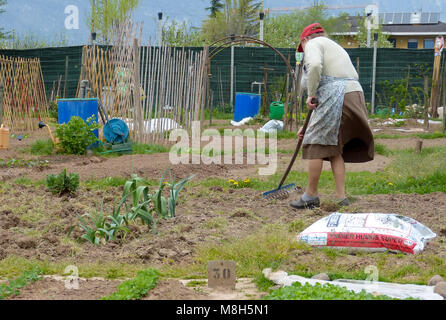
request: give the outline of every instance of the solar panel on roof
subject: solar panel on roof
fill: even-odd
[[[401,23],[404,24],[410,24],[411,22],[411,13],[403,13],[403,18]]]
[[[393,15],[395,14],[391,13],[386,13],[385,18],[386,23],[388,24],[392,24],[393,22]]]
[[[437,24],[440,19],[440,13],[420,12],[422,13],[380,13],[379,15],[381,23],[386,24],[419,24],[417,23],[426,24]]]
[[[430,13],[421,13],[421,17],[420,22],[421,24],[425,24],[429,23],[430,19]]]
[[[440,18],[440,13],[431,13],[429,21],[429,23],[437,24],[439,22]]]

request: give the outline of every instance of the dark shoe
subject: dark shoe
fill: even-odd
[[[349,202],[348,198],[346,198],[338,202],[338,206],[342,207],[346,207],[350,205],[350,200]]]
[[[320,201],[319,197],[313,200],[307,201],[302,200],[302,198],[296,201],[294,201],[290,202],[290,206],[296,209],[311,209],[320,207]]]

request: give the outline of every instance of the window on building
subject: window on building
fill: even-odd
[[[389,38],[388,40],[391,44],[392,42],[393,47],[396,48],[396,46],[397,40],[394,38]]]
[[[434,39],[424,39],[424,49],[434,49]]]
[[[409,39],[408,42],[408,49],[418,49],[418,40],[416,39]]]

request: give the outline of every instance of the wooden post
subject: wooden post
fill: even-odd
[[[134,121],[135,133],[135,137],[137,137],[137,142],[142,141],[144,134],[144,119],[141,105],[140,78],[140,57],[139,44],[138,39],[135,38],[133,43],[134,65],[134,118],[133,116]]]
[[[434,59],[434,66],[432,82],[430,105],[432,112],[432,117],[434,118],[438,117],[437,109],[438,107],[437,102],[438,104],[439,87],[439,83],[441,59],[441,55],[436,55]]]
[[[356,59],[356,70],[358,74],[359,77],[360,74],[360,59],[358,56]]]
[[[284,95],[285,93],[284,110],[284,115],[283,119],[284,123],[284,129],[286,130],[287,127],[289,122],[288,115],[288,110],[289,96],[288,92],[289,80],[289,73],[287,73],[285,83],[285,90]]]
[[[4,90],[2,81],[1,74],[0,75],[0,125],[2,124],[3,116],[3,94]]]
[[[263,116],[267,117],[268,107],[268,91],[267,87],[268,83],[268,72],[270,71],[274,71],[274,69],[266,67],[266,63],[265,62],[265,66],[260,68],[264,70],[264,103],[265,107],[263,112]]]
[[[415,152],[416,153],[421,153],[423,142],[424,141],[420,139],[416,141]]]
[[[66,98],[66,92],[68,77],[68,72],[69,60],[69,56],[66,56],[65,71],[65,75],[64,88],[64,92],[63,97]]]

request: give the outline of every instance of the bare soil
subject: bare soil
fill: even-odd
[[[296,211],[289,206],[289,201],[298,198],[297,193],[288,199],[269,202],[263,200],[261,192],[250,189],[226,190],[220,187],[186,187],[182,192],[175,219],[159,221],[158,235],[153,235],[147,227],[135,224],[131,226],[132,234],[122,243],[111,242],[99,247],[86,243],[78,244],[64,240],[70,228],[77,223],[77,215],[89,212],[103,200],[105,212],[110,212],[122,196],[122,186],[105,190],[90,190],[84,187],[80,188],[76,196],[56,197],[43,187],[26,186],[15,184],[14,188],[0,194],[0,260],[13,256],[57,262],[63,261],[81,263],[98,262],[116,262],[145,264],[149,266],[174,265],[192,263],[197,249],[204,243],[219,243],[235,238],[242,238],[257,231],[268,223],[287,224],[297,219],[303,220],[308,225],[337,210],[328,200],[331,195],[322,195],[322,209],[312,211]],[[59,173],[64,167],[70,172],[78,172],[82,180],[110,177],[129,177],[132,171],[148,179],[158,179],[170,165],[177,178],[182,178],[195,173],[197,181],[211,177],[240,179],[256,175],[258,167],[246,164],[230,165],[183,165],[171,166],[167,154],[141,155],[131,155],[114,158],[78,156],[66,156],[36,157],[20,151],[34,141],[37,136],[20,142],[16,140],[11,141],[11,150],[0,150],[0,158],[49,159],[50,165],[42,169],[18,168],[0,168],[0,180],[7,181],[20,177],[26,177],[34,180],[43,179],[48,173]],[[434,193],[427,195],[380,195],[358,196],[348,209],[352,212],[382,212],[397,213],[414,218],[432,229],[438,236],[422,254],[446,258],[446,194]],[[47,278],[22,289],[20,296],[13,299],[97,299],[116,290],[119,280],[81,280],[81,290],[66,290],[63,281]],[[207,286],[191,287],[176,280],[161,280],[159,285],[145,297],[152,300],[161,299],[254,299],[261,296],[248,280],[239,291],[225,293],[208,291]],[[374,172],[385,168],[392,159],[377,155],[373,162],[347,165],[347,171],[367,171]],[[378,140],[391,149],[415,145],[416,137],[396,140]],[[370,263],[368,256],[348,256],[343,263],[350,263],[354,266]],[[284,172],[292,154],[279,154],[279,172]],[[295,148],[296,140],[279,140],[279,149],[290,150]],[[390,256],[390,263],[419,262],[410,256],[399,258]],[[424,146],[438,145],[446,147],[446,139],[425,140]],[[306,161],[299,159],[293,169],[306,172],[307,165]],[[72,241],[80,236],[82,231],[75,229],[71,235]],[[327,162],[323,170],[331,170]],[[311,254],[302,259],[312,259]]]

